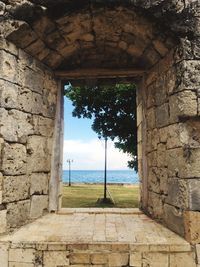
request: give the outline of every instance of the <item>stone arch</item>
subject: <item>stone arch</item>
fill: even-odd
[[[130,79],[138,84],[137,102],[138,106],[138,142],[139,172],[141,179],[141,206],[144,211],[154,218],[158,219],[171,229],[193,242],[199,243],[198,228],[195,222],[199,217],[199,195],[200,173],[198,158],[200,153],[199,142],[199,95],[198,91],[199,75],[199,35],[198,18],[199,10],[198,1],[135,1],[116,1],[84,1],[75,5],[70,1],[65,0],[53,1],[48,0],[16,1],[9,0],[1,2],[1,64],[1,115],[2,125],[0,129],[2,161],[1,165],[2,179],[2,220],[5,227],[15,227],[21,225],[30,218],[35,218],[43,214],[43,210],[48,209],[48,195],[52,196],[48,189],[52,151],[56,160],[54,167],[58,171],[51,178],[59,179],[60,157],[57,146],[61,139],[61,133],[55,130],[61,127],[59,97],[60,79],[85,71],[84,78],[88,78],[90,69],[104,69],[104,73],[111,71],[107,78]],[[59,199],[59,189],[53,190],[54,198]],[[23,179],[23,184],[21,188],[17,186]],[[102,78],[97,71],[95,78]],[[57,210],[56,203],[50,210]],[[53,128],[55,128],[53,141]]]

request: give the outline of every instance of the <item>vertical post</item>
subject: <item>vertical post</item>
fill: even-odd
[[[69,186],[71,186],[71,162],[69,160]]]
[[[53,143],[52,153],[51,164],[51,173],[49,185],[49,211],[57,211],[59,208],[59,200],[61,197],[60,187],[62,178],[62,165],[63,143],[63,92],[63,87],[61,82],[60,81],[58,90],[57,97],[56,111],[54,128]]]
[[[107,136],[105,139],[105,163],[104,178],[104,200],[108,199],[107,198]]]

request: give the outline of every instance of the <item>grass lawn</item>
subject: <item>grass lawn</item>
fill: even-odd
[[[65,208],[88,207],[112,207],[108,204],[106,205],[97,203],[98,199],[103,197],[103,185],[92,185],[85,184],[81,185],[73,185],[70,187],[63,185],[63,192],[62,207]],[[124,208],[138,208],[139,191],[139,187],[135,185],[128,186],[118,185],[108,185],[108,190],[110,191],[111,195],[114,200],[115,204],[113,207]]]

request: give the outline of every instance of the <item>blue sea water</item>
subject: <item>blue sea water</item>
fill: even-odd
[[[104,171],[98,170],[72,170],[71,173],[71,182],[74,183],[103,183],[104,181]],[[136,172],[132,170],[120,170],[112,171],[114,170],[110,171],[107,171],[107,182],[110,183],[121,183],[134,184],[138,184],[139,181],[138,176]],[[68,183],[69,177],[69,172],[65,170],[63,172],[63,182]]]

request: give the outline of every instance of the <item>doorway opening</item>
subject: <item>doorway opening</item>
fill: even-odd
[[[64,89],[64,136],[63,159],[63,171],[62,208],[99,207],[137,208],[139,204],[139,181],[137,171],[137,132],[136,109],[136,86],[128,81],[104,80],[90,80],[84,81],[71,80],[65,83]]]

